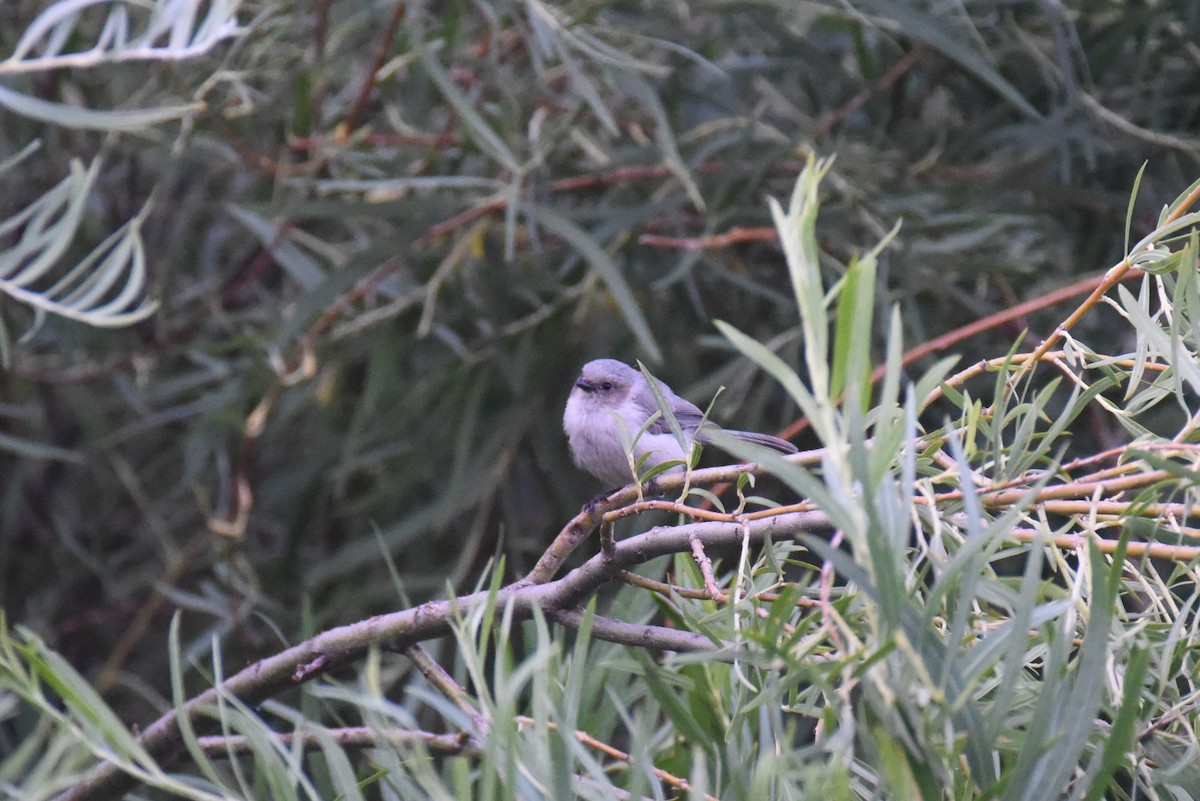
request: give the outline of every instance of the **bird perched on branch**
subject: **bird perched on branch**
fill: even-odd
[[[598,359],[585,364],[571,392],[564,412],[563,425],[575,463],[609,486],[622,486],[634,480],[626,444],[632,440],[632,453],[635,465],[645,456],[638,469],[643,473],[666,461],[687,460],[698,432],[701,443],[707,441],[707,432],[722,430],[732,436],[786,453],[795,453],[798,449],[789,442],[766,434],[723,429],[706,419],[698,407],[677,395],[661,381],[656,382],[681,429],[688,447],[685,452],[660,410],[650,386],[640,371],[618,360]],[[642,427],[656,414],[660,415],[639,436]]]

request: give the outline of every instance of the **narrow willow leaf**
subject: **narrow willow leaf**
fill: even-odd
[[[839,297],[834,341],[830,390],[833,397],[844,396],[844,405],[865,414],[870,405],[871,394],[869,377],[872,369],[871,344],[873,329],[876,265],[874,257],[869,255],[861,259],[852,259],[847,271],[846,279]]]
[[[114,132],[142,130],[164,122],[172,121],[203,111],[205,107],[203,103],[192,103],[181,105],[142,109],[99,111],[47,101],[19,93],[0,85],[0,105],[18,114],[65,128]]]
[[[314,727],[313,733],[319,744],[334,789],[341,801],[365,801],[360,788],[358,776],[345,751],[324,727]]]
[[[29,143],[16,153],[0,162],[0,175],[13,168],[40,149],[42,145],[41,140],[35,139]]]
[[[651,454],[647,453],[642,456],[635,465],[634,472],[637,482],[644,484],[652,480],[658,476],[680,467],[687,469],[688,463],[682,460],[666,460],[643,472],[642,467],[645,461]]]
[[[59,0],[48,5],[26,29],[10,57],[0,62],[0,75],[67,68],[82,69],[110,63],[141,60],[178,61],[202,55],[224,40],[238,36],[245,32],[236,19],[241,0],[214,0],[206,4],[207,12],[200,24],[196,25],[196,13],[200,5],[192,0],[150,0],[144,3],[130,4],[108,0]],[[92,42],[77,21],[90,8],[103,5],[111,6],[104,24]],[[166,44],[160,44],[163,34],[170,32]],[[130,22],[135,13],[138,25]],[[78,49],[67,51],[68,43]],[[130,33],[137,26],[141,33]]]
[[[915,397],[923,404],[935,388],[941,385],[950,371],[961,358],[957,355],[942,358],[936,362],[920,377],[916,383]],[[945,397],[953,403],[961,407],[963,396],[951,388],[946,387],[947,391]],[[926,408],[922,404],[921,412]]]
[[[69,175],[56,185],[23,209],[0,223],[0,235],[20,229],[20,238],[0,254],[0,287],[26,287],[36,282],[49,272],[72,243],[82,219],[88,198],[100,168],[100,160],[96,159],[86,170],[77,159],[71,162]]]
[[[637,364],[657,405],[662,417],[667,423],[682,453],[687,454],[691,451],[691,443],[684,433],[657,379],[653,376],[642,362],[638,359]]]
[[[715,320],[714,325],[740,352],[771,375],[788,393],[812,424],[815,431],[823,443],[830,444],[837,441],[837,433],[834,428],[829,407],[819,403],[792,368],[768,348],[724,321]]]
[[[228,209],[229,214],[248,228],[259,240],[263,247],[267,249],[285,271],[304,289],[311,290],[325,279],[328,271],[310,254],[288,236],[279,223],[271,221],[241,206],[231,205]]]
[[[75,464],[84,464],[85,460],[82,454],[72,450],[29,440],[6,433],[0,431],[0,451],[5,451],[24,459],[60,461]],[[6,341],[6,336],[0,338]]]
[[[139,231],[141,219],[137,219],[99,245],[49,291],[37,291],[0,281],[0,290],[33,307],[37,315],[35,323],[21,338],[25,341],[36,332],[47,313],[75,320],[92,326],[106,328],[124,327],[145,319],[156,311],[158,303],[140,299],[146,271],[144,254]],[[122,288],[112,300],[96,305],[87,305],[96,300],[95,286],[105,290],[118,281],[123,281]],[[72,282],[79,282],[79,286],[66,290]]]
[[[719,497],[707,489],[700,487],[690,487],[687,493],[688,497],[694,496],[699,497],[711,505],[718,511],[724,513],[726,509],[724,504]],[[758,500],[752,496],[746,501]]]
[[[1119,772],[1133,768],[1130,763],[1132,747],[1138,734],[1140,714],[1144,701],[1143,692],[1143,683],[1148,672],[1152,654],[1151,649],[1142,644],[1133,648],[1125,662],[1122,678],[1123,692],[1116,716],[1111,723],[1101,756],[1097,763],[1098,770],[1089,790],[1082,797],[1089,801],[1097,801],[1105,796],[1113,784],[1119,781]],[[1080,790],[1088,789],[1081,785]]]
[[[619,266],[611,255],[590,235],[571,220],[548,207],[538,206],[530,212],[537,222],[568,242],[604,281],[630,329],[653,362],[660,362],[662,358],[661,351],[654,338],[649,325],[638,304],[634,291],[625,279]]]
[[[1044,460],[1052,447],[1062,447],[1066,444],[1059,439],[1067,432],[1067,428],[1082,413],[1087,409],[1095,398],[1120,383],[1116,376],[1106,376],[1094,382],[1081,393],[1078,384],[1074,384],[1071,396],[1066,404],[1067,408],[1052,417],[1050,427],[1038,441],[1033,449],[1025,453],[1014,472],[1018,473],[1030,468]]]
[[[797,180],[786,211],[773,197],[768,202],[774,224],[779,234],[802,325],[805,357],[813,395],[824,403],[832,401],[828,375],[828,323],[825,305],[825,294],[821,278],[819,250],[816,235],[816,221],[819,208],[818,188],[821,180],[832,166],[832,160],[818,161],[810,154]]]
[[[0,317],[0,368],[7,370],[11,368],[12,360],[12,340],[6,323],[1,315]]]
[[[525,4],[526,12],[537,41],[547,56],[556,55],[571,78],[572,85],[608,132],[614,136],[618,134],[619,128],[604,98],[604,94],[596,83],[594,71],[576,57],[573,51],[580,42],[560,19],[558,11],[533,0]]]
[[[215,766],[200,746],[193,719],[194,711],[187,708],[188,695],[185,690],[183,672],[184,668],[179,629],[182,613],[177,611],[172,617],[168,632],[169,676],[172,695],[172,701],[180,737],[192,761],[204,776],[217,787],[228,793],[232,789],[226,786]]]
[[[548,5],[537,0],[527,0],[526,5],[531,20],[536,20],[544,35],[550,31],[563,42],[595,62],[618,68],[623,71],[638,72],[664,78],[670,74],[670,69],[652,61],[639,59],[589,33],[586,26],[577,20],[568,20],[557,5]]]
[[[883,375],[878,396],[880,410],[896,408],[899,404],[899,394],[901,381],[903,350],[903,322],[898,305],[893,307],[890,314]],[[917,399],[924,397],[918,391],[916,395]]]
[[[501,137],[475,108],[471,101],[465,96],[435,55],[434,48],[419,41],[419,33],[414,45],[426,73],[438,90],[459,116],[468,135],[481,150],[513,174],[518,175],[522,172],[520,162]]]
[[[658,95],[640,75],[630,73],[625,75],[623,83],[651,114],[655,122],[654,129],[654,137],[666,166],[682,185],[693,206],[701,212],[705,211],[706,205],[698,186],[678,148],[668,115],[661,102]]]
[[[664,681],[660,670],[656,670],[650,657],[640,649],[633,649],[631,653],[642,666],[650,697],[657,701],[666,712],[673,724],[678,726],[681,734],[694,742],[707,742],[710,738],[703,725],[697,717],[696,709],[682,702],[675,690]]]
[[[1125,222],[1123,245],[1125,253],[1129,253],[1129,247],[1130,233],[1132,225],[1132,218],[1137,197],[1141,182],[1149,161],[1144,161],[1136,174],[1127,207]]]
[[[1030,450],[1034,444],[1038,424],[1044,421],[1046,416],[1044,410],[1061,384],[1061,378],[1054,378],[1037,391],[1031,401],[1017,405],[1007,418],[995,418],[1000,424],[997,430],[1003,429],[1007,439],[1007,457],[997,475],[1003,481],[1022,475],[1033,464]],[[1015,424],[1015,430],[1009,431]]]
[[[32,673],[58,694],[71,716],[82,724],[91,735],[102,741],[105,747],[113,749],[118,756],[143,768],[154,768],[155,762],[123,723],[88,682],[59,654],[51,650],[38,638],[30,632],[19,628],[18,632],[25,639],[23,644],[12,643],[16,650],[23,657]]]
[[[894,20],[909,34],[922,41],[965,69],[1030,119],[1040,120],[1044,117],[1021,93],[1017,88],[989,63],[987,56],[976,51],[967,44],[972,39],[956,28],[954,15],[934,15],[926,13],[912,6],[888,2],[884,0],[861,0],[858,6],[870,13]]]
[[[1189,206],[1195,202],[1193,195],[1200,189],[1200,178],[1198,178],[1188,187],[1183,191],[1167,206],[1163,210],[1159,218],[1158,225],[1161,227],[1169,216],[1175,213],[1179,208]]]
[[[1177,337],[1173,337],[1158,324],[1124,286],[1118,286],[1118,295],[1123,309],[1140,336],[1144,337],[1161,355],[1178,354],[1172,361],[1172,370],[1162,376],[1161,381],[1172,381],[1172,387],[1182,408],[1188,408],[1187,402],[1183,396],[1183,382],[1187,383],[1194,393],[1200,391],[1200,367],[1193,359],[1178,357],[1180,353],[1180,344]]]
[[[1174,235],[1182,232],[1186,232],[1200,224],[1200,212],[1192,212],[1182,215],[1170,222],[1163,224],[1134,245],[1130,252],[1130,259],[1141,253],[1159,247]]]

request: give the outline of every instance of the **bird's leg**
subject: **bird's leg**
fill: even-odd
[[[667,491],[658,484],[658,476],[654,476],[644,483],[646,496],[663,500],[667,500]]]
[[[600,515],[598,513],[601,506],[618,490],[614,489],[597,495],[588,501],[583,507],[581,511],[594,523],[599,522]]]

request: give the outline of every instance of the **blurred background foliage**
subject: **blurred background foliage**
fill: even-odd
[[[601,489],[569,462],[560,412],[579,364],[598,356],[638,359],[701,406],[724,384],[715,416],[744,428],[779,430],[796,416],[779,391],[715,333],[712,319],[726,320],[798,364],[797,316],[779,247],[753,230],[770,225],[765,197],[786,197],[807,153],[834,154],[819,230],[829,275],[903,218],[901,233],[880,258],[882,306],[901,303],[909,346],[1119,261],[1129,192],[1141,163],[1148,163],[1133,221],[1135,237],[1200,169],[1200,5],[1084,2],[505,2],[411,4],[326,0],[313,3],[244,2],[236,13],[243,30],[189,59],[154,58],[77,68],[0,72],[0,87],[58,105],[47,119],[0,108],[0,159],[39,139],[41,148],[1,178],[0,218],[15,214],[63,178],[72,159],[103,162],[72,252],[79,257],[154,200],[142,228],[155,316],[117,332],[53,318],[15,350],[0,387],[0,608],[38,632],[136,718],[151,687],[161,689],[169,611],[182,607],[193,643],[222,633],[228,659],[241,665],[311,631],[473,585],[491,557],[506,557],[510,575],[526,570],[572,512]],[[177,120],[116,132],[78,119],[77,111],[173,107],[200,101],[204,107]],[[46,2],[17,0],[0,5],[0,55],[9,55]],[[964,361],[1004,353],[1021,333],[1015,326],[966,343]],[[72,32],[82,51],[101,34],[108,6],[93,7]],[[3,297],[0,313],[14,337],[32,322],[27,308]],[[746,241],[705,248],[682,246],[747,228]],[[1061,317],[1061,309],[1024,321],[1038,339]],[[1104,347],[1103,313],[1084,322],[1090,345]],[[410,597],[398,598],[383,551],[390,555]]]

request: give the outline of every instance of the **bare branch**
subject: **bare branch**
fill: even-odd
[[[478,733],[485,736],[490,732],[491,724],[487,719],[469,700],[466,692],[428,652],[421,644],[417,643],[405,649],[405,653],[420,671],[422,675],[458,706],[473,722]]]
[[[684,630],[646,624],[636,624],[597,615],[592,618],[592,633],[596,638],[624,645],[676,652],[715,652],[724,646],[696,633]],[[582,622],[585,612],[580,608],[561,610],[551,610],[549,615],[552,620],[572,630],[577,630]]]
[[[495,601],[500,607],[511,606],[515,619],[529,618],[536,607],[569,624],[578,619],[578,608],[599,589],[631,567],[670,553],[690,552],[693,538],[709,547],[741,546],[744,535],[753,547],[761,544],[768,538],[777,541],[828,528],[828,519],[821,512],[792,512],[738,522],[705,521],[657,529],[614,543],[611,555],[597,555],[556,581],[536,584],[524,579],[498,590]],[[431,601],[416,607],[332,629],[280,653],[253,664],[226,680],[219,690],[254,706],[326,671],[355,663],[374,645],[403,650],[421,642],[450,634],[454,620],[489,602],[491,593],[485,590],[452,600]],[[684,650],[708,649],[695,636],[674,637],[657,628],[602,622],[593,630],[598,638],[671,650],[676,644]],[[117,796],[136,782],[112,763],[100,763],[79,784],[57,797],[59,801],[83,801]],[[172,709],[139,734],[138,743],[152,755],[167,763],[183,749],[176,712]],[[219,689],[211,688],[190,699],[183,707],[189,714],[216,701]],[[726,468],[713,468],[716,475]],[[315,663],[320,669],[305,669]]]

